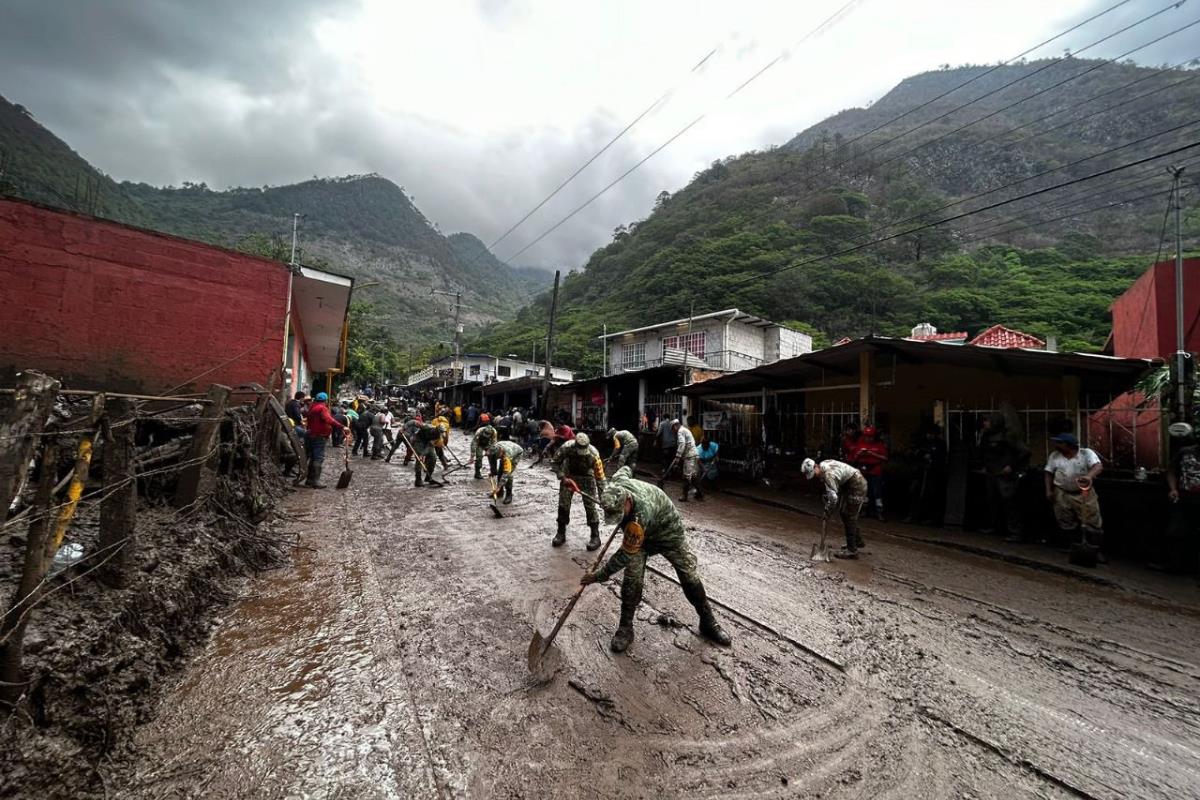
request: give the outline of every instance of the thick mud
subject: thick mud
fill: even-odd
[[[311,550],[300,551],[296,566],[259,578],[137,736],[137,758],[115,765],[105,779],[117,797],[391,798],[424,797],[1020,797],[1175,798],[1200,796],[1200,603],[1193,583],[1164,580],[1156,597],[898,538],[867,525],[868,554],[857,562],[817,565],[807,559],[817,533],[814,519],[720,495],[684,508],[708,590],[735,645],[717,649],[697,636],[695,618],[666,563],[653,561],[631,651],[618,657],[607,649],[619,613],[618,580],[587,590],[559,637],[561,670],[549,684],[535,684],[526,673],[526,651],[535,627],[547,633],[589,561],[582,508],[576,506],[566,548],[551,549],[557,489],[549,471],[522,466],[505,520],[489,512],[486,484],[458,471],[445,489],[413,489],[410,469],[359,460],[349,490],[295,493],[289,500],[293,530]]]

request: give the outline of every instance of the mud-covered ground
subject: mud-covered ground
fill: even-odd
[[[556,487],[548,470],[520,468],[515,503],[499,521],[487,510],[486,483],[459,471],[445,489],[414,489],[410,469],[358,460],[350,490],[295,493],[289,500],[293,527],[306,545],[294,567],[258,579],[137,735],[136,758],[112,767],[105,780],[113,796],[281,798],[536,797],[1019,797],[1179,798],[1200,796],[1200,595],[1191,579],[1141,579],[1134,589],[1099,584],[890,535],[916,529],[865,524],[869,553],[858,562],[821,565],[809,561],[817,520],[720,494],[683,510],[707,585],[735,645],[722,650],[697,637],[695,618],[665,562],[653,560],[632,648],[619,657],[607,650],[619,611],[618,582],[588,589],[559,637],[562,670],[549,685],[534,685],[527,676],[525,654],[535,627],[547,633],[589,559],[582,510],[577,505],[566,548],[552,549]],[[683,627],[657,624],[662,612],[674,616]]]

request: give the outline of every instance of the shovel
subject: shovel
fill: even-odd
[[[822,520],[820,538],[818,543],[814,544],[810,556],[810,560],[817,562],[822,562],[827,563],[832,561],[826,542],[826,538],[828,519],[823,516]]]
[[[336,489],[346,489],[350,484],[353,474],[349,464],[349,452],[344,441],[343,443],[344,463],[344,468],[340,475],[336,485]]]
[[[581,596],[586,586],[580,585],[559,617],[549,635],[543,638],[540,632],[536,630],[528,648],[527,661],[529,670],[541,682],[548,682],[554,675],[561,657],[560,650],[552,647],[554,640]],[[621,525],[617,523],[588,572],[593,572],[599,566]],[[582,496],[595,500],[580,491],[578,485],[568,478],[564,483]]]
[[[497,499],[499,492],[499,484],[495,477],[489,477],[492,486],[491,499],[489,507],[496,518],[503,518],[504,516],[497,504]]]
[[[434,479],[432,472],[426,464],[423,457],[418,454],[416,449],[406,435],[401,430],[401,436],[410,449],[413,453],[418,465],[424,469],[426,476],[426,481],[430,484],[437,488],[443,488],[444,484]]]
[[[1081,528],[1079,541],[1071,545],[1068,556],[1069,564],[1090,568],[1095,568],[1098,563],[1098,548],[1094,547],[1088,540],[1087,531]],[[1081,476],[1075,480],[1082,495],[1086,496],[1092,488],[1092,480],[1086,476]]]

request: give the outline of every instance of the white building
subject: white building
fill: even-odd
[[[812,352],[812,338],[808,335],[735,309],[729,309],[692,317],[609,334],[603,338],[609,348],[608,375],[615,375],[662,366],[684,366],[696,369],[732,372],[756,367]]]
[[[487,384],[518,378],[544,375],[545,365],[510,357],[498,357],[487,354],[465,353],[460,357],[461,369],[456,369],[455,356],[449,355],[431,361],[429,366],[408,376],[406,385],[421,388],[471,382]],[[551,366],[552,381],[571,381],[574,375],[570,370]]]

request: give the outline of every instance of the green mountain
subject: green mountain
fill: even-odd
[[[462,320],[469,330],[508,317],[553,280],[545,271],[512,268],[491,257],[476,238],[466,233],[445,237],[417,208],[402,188],[376,174],[310,180],[288,186],[213,190],[200,183],[166,188],[116,181],[100,172],[34,119],[27,110],[0,98],[0,191],[50,205],[78,210],[123,222],[286,260],[290,255],[292,214],[301,213],[299,256],[302,261],[379,284],[363,288],[360,298],[373,306],[373,320],[401,345],[420,345],[452,338],[452,312],[445,298],[430,298],[430,288],[463,292]]]
[[[1055,335],[1064,349],[1098,349],[1110,330],[1108,306],[1147,266],[1156,253],[1170,184],[1165,165],[1200,160],[1200,149],[993,211],[843,253],[890,234],[1196,141],[1195,109],[1200,107],[1200,71],[1068,59],[997,68],[970,66],[927,73],[907,79],[869,108],[846,110],[802,132],[783,146],[716,161],[675,194],[662,192],[648,218],[616,228],[612,240],[563,283],[557,354],[565,364],[598,374],[602,357],[595,338],[604,323],[612,330],[731,307],[808,327],[820,342],[872,332],[905,336],[920,321],[971,333],[998,322],[1042,336]],[[508,322],[493,327],[471,347],[522,352],[545,333],[549,299],[543,295]],[[1190,211],[1184,240],[1195,242],[1200,215]],[[968,202],[948,205],[1011,183],[1011,187]],[[1092,155],[1146,137],[1155,137],[1092,159]],[[1193,168],[1187,183],[1195,187],[1200,169]],[[889,120],[928,102],[900,120]]]

